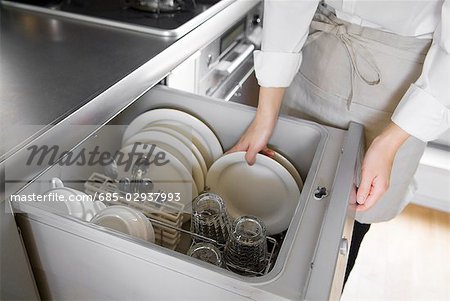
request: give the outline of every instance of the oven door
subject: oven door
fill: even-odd
[[[253,57],[250,52],[240,63],[232,73],[228,74],[225,80],[223,80],[209,96],[222,99],[226,101],[230,101],[257,107],[259,86],[255,75]]]
[[[245,43],[238,43],[228,52],[222,57],[218,63],[214,65],[205,77],[200,81],[199,88],[199,94],[228,101],[232,101],[250,105],[256,106],[259,87],[254,72],[253,52],[255,48],[253,44]]]
[[[173,70],[165,79],[165,83],[168,87],[199,95],[253,106],[257,105],[259,87],[255,75],[254,69],[253,52],[256,48],[253,44],[246,42],[235,42],[224,54],[220,54],[220,38],[197,53]]]
[[[251,106],[256,107],[258,103],[259,87],[256,76],[254,70],[246,74],[242,81],[238,83],[235,87],[230,93],[234,92],[229,99],[229,101],[235,102]]]

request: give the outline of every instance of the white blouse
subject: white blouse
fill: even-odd
[[[399,126],[410,134],[424,141],[429,141],[437,138],[450,127],[450,0],[418,0],[414,1],[406,0],[387,1],[379,0],[372,1],[366,0],[330,0],[324,2],[336,9],[337,16],[346,21],[359,25],[375,28],[405,36],[413,36],[419,38],[433,38],[433,43],[427,55],[420,78],[409,88],[392,116],[392,120]],[[262,51],[255,51],[255,69],[259,84],[264,87],[286,87],[290,85],[301,64],[302,56],[301,50],[307,38],[310,23],[319,2],[318,0],[265,0]]]

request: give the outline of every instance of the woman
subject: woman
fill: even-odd
[[[247,151],[246,158],[249,164],[254,164],[257,152],[270,153],[267,144],[272,134],[284,97],[283,112],[345,129],[351,120],[365,125],[366,153],[363,162],[356,206],[357,212],[346,279],[354,263],[361,242],[371,223],[389,220],[399,214],[406,205],[412,192],[410,184],[427,142],[440,136],[450,125],[450,1],[356,1],[347,0],[318,2],[310,0],[265,0],[262,50],[255,52],[255,68],[258,81],[261,86],[257,111],[254,119],[239,141],[230,151]]]

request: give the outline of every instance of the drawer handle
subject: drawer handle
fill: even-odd
[[[227,61],[223,61],[218,64],[216,68],[216,70],[220,72],[228,75],[233,73],[234,71],[238,69],[239,66],[251,55],[252,55],[253,51],[255,48],[253,44],[251,44],[247,46],[241,46],[239,47],[244,47],[241,53],[232,61],[231,62]]]
[[[346,238],[342,238],[340,244],[340,246],[339,251],[341,255],[346,256],[347,256],[349,249],[349,243],[347,239]]]

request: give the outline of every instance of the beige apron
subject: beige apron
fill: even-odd
[[[366,149],[372,141],[387,125],[393,112],[410,85],[420,76],[425,56],[431,44],[430,40],[419,39],[412,37],[404,37],[374,29],[354,25],[338,19],[328,8],[321,4],[318,9],[311,25],[310,34],[303,50],[303,60],[299,72],[286,92],[282,110],[283,113],[315,121],[323,124],[346,129],[351,120],[365,125]],[[425,147],[425,143],[411,136],[400,149],[395,159],[391,176],[390,188],[376,205],[368,211],[357,214],[356,218],[359,222],[366,223],[386,221],[398,215],[408,203],[414,192],[413,177]]]

